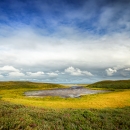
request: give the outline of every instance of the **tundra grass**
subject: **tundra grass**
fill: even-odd
[[[64,108],[71,108],[75,109],[76,108],[80,109],[91,108],[101,109],[106,108],[117,108],[121,107],[130,106],[130,90],[128,89],[127,89],[120,91],[114,91],[107,93],[98,94],[90,95],[83,96],[79,98],[69,98],[51,97],[43,97],[45,98],[39,97],[40,98],[28,97],[24,96],[24,92],[26,91],[33,90],[43,90],[45,89],[60,88],[65,86],[54,84],[47,84],[27,82],[0,82],[0,97],[2,101],[6,101],[27,106],[35,106],[45,108],[53,108],[57,109]]]
[[[130,89],[116,89],[116,91],[112,91],[108,93],[97,94],[91,95],[82,96],[81,98],[67,98],[53,97],[39,98],[25,97],[24,94],[25,91],[34,90],[40,90],[65,87],[65,86],[54,84],[46,84],[27,82],[0,82],[0,130],[19,130],[17,129],[26,130],[130,130],[130,119],[129,121],[130,114]]]

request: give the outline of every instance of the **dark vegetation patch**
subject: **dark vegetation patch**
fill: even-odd
[[[17,129],[26,130],[33,130],[31,129],[40,130],[129,130],[130,128],[130,119],[129,121],[130,113],[130,107],[121,108],[115,109],[105,109],[101,110],[93,109],[49,109],[30,107],[26,107],[22,105],[12,104],[6,102],[0,101],[0,130],[19,130]]]
[[[130,80],[121,80],[113,81],[109,80],[107,81],[103,81],[97,82],[93,84],[88,85],[87,87],[94,88],[101,88],[114,89],[130,89]]]

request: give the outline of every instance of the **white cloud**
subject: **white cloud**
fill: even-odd
[[[78,34],[73,28],[72,31],[74,35],[67,37],[61,37],[60,33],[53,37],[47,36],[42,36],[38,34],[34,33],[34,31],[30,29],[27,29],[23,27],[23,29],[20,29],[15,32],[13,36],[1,37],[0,38],[1,43],[0,50],[0,61],[0,65],[5,64],[16,66],[22,66],[20,67],[27,66],[34,66],[43,65],[52,68],[57,66],[56,70],[57,69],[62,66],[63,66],[63,68],[71,65],[74,66],[79,66],[77,67],[86,66],[96,68],[100,68],[104,67],[108,68],[110,66],[116,66],[117,64],[126,65],[130,65],[129,56],[130,58],[130,53],[129,49],[130,47],[129,42],[130,44],[130,38],[128,34],[124,33],[118,33],[111,35],[99,36],[87,34],[89,32]],[[94,59],[99,59],[100,62],[98,62]],[[59,37],[56,36],[58,35]],[[54,47],[55,44],[55,49]],[[109,60],[106,59],[111,59]]]
[[[7,66],[9,65],[1,67],[0,66],[0,71],[10,71],[17,72],[20,71],[12,66]]]
[[[32,72],[27,72],[27,75],[30,76],[36,77],[41,76],[45,75],[44,74],[44,72],[40,71],[34,73]]]
[[[88,76],[92,76],[92,74],[90,72],[86,71],[82,71],[78,68],[75,68],[71,66],[72,67],[67,67],[69,68],[65,69],[65,72],[70,73],[72,75],[77,76],[84,75],[84,74]]]
[[[0,74],[0,78],[4,78],[4,76]]]
[[[24,76],[26,75],[20,72],[10,72],[9,75],[11,77],[19,77]]]
[[[59,73],[59,71],[57,70],[54,72]]]
[[[129,71],[130,71],[130,68],[127,68],[124,70]]]
[[[47,73],[50,77],[54,77],[58,76],[58,74],[53,72],[49,72],[51,73]]]
[[[7,65],[6,66],[0,67],[0,71],[3,73],[7,74],[10,78],[13,77],[18,77],[25,76],[25,74],[21,72],[20,71],[20,70],[15,68],[15,67]],[[4,77],[4,76],[3,75],[3,77]],[[7,78],[7,77],[6,76],[6,78]]]
[[[113,74],[117,72],[117,70],[110,68],[109,68],[105,70],[108,76],[112,76]]]
[[[82,73],[88,75],[89,76],[93,76],[93,74],[87,71],[82,71]]]
[[[77,68],[76,69],[71,66],[72,67],[67,67],[69,68],[65,69],[65,72],[70,73],[72,75],[78,75],[76,76],[81,75],[82,75],[81,70]]]

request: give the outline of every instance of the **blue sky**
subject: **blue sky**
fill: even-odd
[[[130,0],[58,0],[2,0],[0,3],[0,80],[25,80],[43,82],[80,83],[89,83],[101,80],[114,79],[112,80],[121,79],[130,79],[130,7]]]

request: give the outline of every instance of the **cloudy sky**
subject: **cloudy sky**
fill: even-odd
[[[1,0],[0,3],[0,81],[7,80],[16,80],[27,81],[25,80],[40,82],[69,83],[90,83],[101,80],[115,79],[130,79],[130,0]]]

